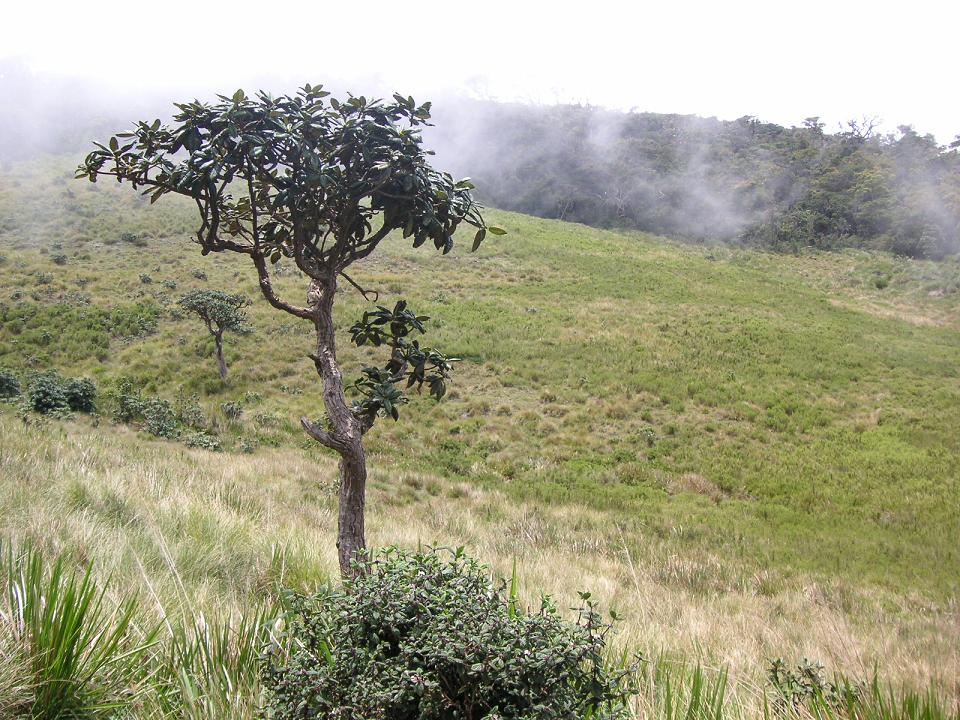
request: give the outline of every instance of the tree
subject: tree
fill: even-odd
[[[300,423],[308,435],[339,455],[340,481],[337,543],[341,572],[347,577],[365,548],[364,517],[366,466],[363,437],[379,414],[396,415],[399,375],[421,374],[411,382],[425,380],[431,360],[405,338],[404,327],[374,324],[380,318],[368,318],[372,327],[388,328],[379,340],[391,346],[392,371],[380,373],[368,368],[358,386],[366,395],[357,412],[347,405],[335,347],[333,307],[339,277],[368,297],[368,293],[345,272],[351,265],[371,255],[390,234],[398,230],[418,248],[429,240],[446,255],[453,247],[455,230],[464,222],[476,229],[472,245],[475,250],[489,233],[504,234],[502,229],[487,226],[470,192],[474,185],[431,168],[419,129],[429,121],[431,107],[395,93],[391,102],[350,95],[340,102],[319,86],[306,85],[294,95],[274,97],[262,91],[251,99],[241,90],[210,105],[196,101],[179,104],[172,125],[140,121],[132,131],[115,136],[88,155],[76,174],[95,182],[101,175],[129,182],[154,201],[171,192],[189,197],[197,204],[201,224],[195,236],[203,254],[231,252],[247,256],[256,270],[262,294],[275,309],[314,324],[316,349],[309,355],[322,382],[326,419],[322,424],[303,417]],[[290,257],[309,279],[306,305],[279,296],[271,281],[271,263]],[[411,318],[400,307],[401,323],[419,331]]]
[[[183,308],[196,314],[203,320],[215,343],[215,352],[220,376],[223,380],[227,374],[227,367],[223,352],[223,334],[227,329],[244,335],[251,331],[243,308],[250,303],[243,295],[232,295],[221,291],[200,289],[186,294],[178,302]]]

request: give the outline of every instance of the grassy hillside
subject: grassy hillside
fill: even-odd
[[[757,677],[766,657],[807,655],[861,676],[878,663],[889,677],[913,683],[959,677],[960,508],[960,271],[956,263],[933,264],[858,253],[793,256],[686,246],[642,234],[624,234],[491,211],[508,233],[472,255],[462,250],[444,258],[394,240],[355,274],[387,304],[402,296],[433,319],[429,341],[462,358],[450,395],[441,403],[415,398],[399,423],[381,421],[369,436],[372,483],[370,539],[374,544],[432,542],[462,544],[503,572],[515,557],[530,597],[542,589],[572,601],[576,589],[587,588],[628,615],[622,642],[647,650],[700,656]],[[242,607],[279,577],[297,586],[317,583],[334,568],[333,462],[303,438],[295,418],[323,412],[309,353],[311,328],[268,309],[241,259],[200,255],[187,239],[194,225],[190,206],[171,200],[151,206],[126,188],[71,181],[74,158],[52,158],[0,173],[0,364],[22,375],[49,368],[93,378],[101,391],[102,418],[22,423],[13,404],[0,409],[0,533],[98,560],[132,586],[149,586],[164,605],[189,599],[203,607]],[[208,431],[219,436],[223,453],[195,450],[110,421],[109,390],[127,376],[146,394],[185,404],[196,394]],[[180,294],[199,287],[246,293],[255,334],[227,339],[228,379],[219,381],[207,331],[175,308]],[[343,289],[337,324],[345,331],[366,305],[356,292]],[[304,282],[292,266],[278,281],[285,294],[302,297]],[[348,377],[358,370],[363,353],[345,346],[340,353]],[[239,419],[223,411],[227,401],[243,406]]]

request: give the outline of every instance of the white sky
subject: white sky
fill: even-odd
[[[21,56],[36,70],[112,82],[119,93],[147,90],[171,93],[208,87],[223,91],[268,81],[275,90],[278,77],[288,90],[299,84],[340,78],[359,94],[394,89],[425,99],[449,91],[500,99],[546,103],[577,101],[627,109],[698,114],[731,119],[748,114],[790,126],[818,114],[832,131],[844,119],[878,116],[887,130],[906,122],[946,143],[960,132],[960,78],[957,65],[960,4],[956,0],[883,2],[748,0],[628,2],[434,1],[384,2],[380,0],[217,2],[82,0],[5,0],[0,7],[0,57]]]

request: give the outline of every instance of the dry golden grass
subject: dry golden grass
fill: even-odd
[[[602,604],[626,616],[617,641],[631,649],[729,669],[744,692],[762,683],[766,657],[816,658],[832,669],[862,677],[871,676],[876,665],[888,681],[921,687],[933,680],[955,697],[960,693],[960,614],[955,604],[938,607],[913,596],[847,586],[841,581],[819,582],[798,574],[787,580],[775,571],[746,571],[734,557],[679,556],[669,538],[611,521],[605,513],[575,505],[539,507],[461,482],[396,470],[374,456],[368,507],[368,537],[371,543],[463,545],[499,574],[508,575],[515,560],[524,597],[532,602],[542,590],[556,597],[561,607],[576,605],[576,591],[589,589]],[[29,540],[82,562],[93,557],[101,574],[114,576],[116,588],[140,588],[144,613],[190,606],[208,613],[241,610],[279,582],[305,588],[324,582],[336,569],[334,500],[330,488],[336,471],[332,459],[296,449],[265,450],[253,455],[216,454],[143,438],[127,430],[43,421],[28,427],[6,410],[0,417],[0,534],[18,540]],[[685,480],[710,493],[706,478]],[[672,531],[681,535],[692,529],[677,526]]]

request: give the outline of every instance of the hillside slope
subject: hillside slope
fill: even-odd
[[[402,296],[435,321],[428,340],[462,358],[450,396],[440,404],[416,397],[399,423],[383,421],[369,434],[373,481],[371,542],[462,542],[503,570],[516,555],[529,588],[564,593],[587,586],[632,615],[628,639],[682,652],[685,639],[723,660],[748,665],[769,654],[826,655],[845,667],[879,660],[907,680],[960,669],[956,654],[960,519],[960,315],[957,264],[932,264],[862,253],[780,256],[741,250],[689,247],[639,233],[617,233],[505,213],[490,213],[510,233],[472,255],[460,250],[447,258],[411,249],[398,238],[356,275],[387,304]],[[277,315],[258,297],[250,269],[233,257],[202,257],[187,240],[194,224],[190,206],[173,201],[151,206],[126,189],[71,181],[74,158],[50,158],[0,174],[0,364],[23,376],[47,368],[93,377],[101,391],[102,418],[95,429],[88,420],[24,428],[11,405],[2,409],[3,531],[59,547],[110,547],[134,584],[159,535],[189,558],[194,542],[210,560],[187,579],[209,602],[240,603],[266,580],[274,546],[291,545],[295,582],[317,582],[333,564],[313,548],[334,542],[327,492],[334,479],[331,464],[295,427],[298,415],[317,416],[323,408],[309,359],[310,329]],[[124,376],[148,394],[187,405],[196,394],[208,432],[218,434],[225,453],[211,454],[112,425],[107,394]],[[176,298],[198,286],[248,294],[254,335],[227,338],[228,379],[217,378],[210,341],[201,324],[176,312]],[[344,331],[367,305],[347,287],[339,304],[338,326]],[[302,294],[303,281],[292,267],[279,278],[282,291]],[[347,375],[355,375],[363,354],[345,346],[340,351]],[[146,522],[172,499],[170,524]],[[222,407],[228,402],[242,406],[239,419]],[[223,531],[224,512],[237,527]]]

